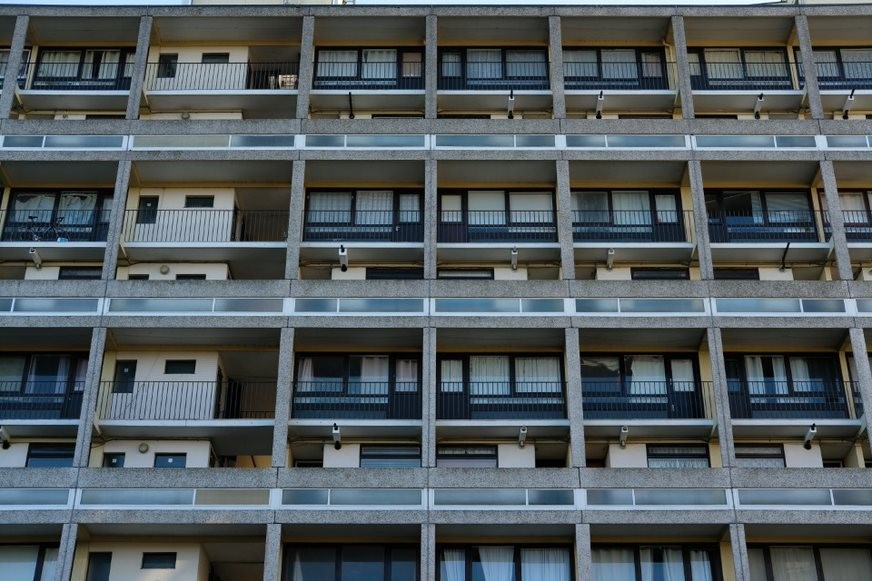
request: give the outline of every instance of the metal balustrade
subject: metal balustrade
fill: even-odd
[[[422,403],[419,384],[415,382],[344,382],[340,380],[296,381],[294,388],[291,417],[297,419],[329,418],[346,419],[421,419]]]
[[[755,213],[722,212],[708,217],[710,241],[714,243],[723,242],[786,242],[790,241],[819,242],[818,224],[823,224],[821,212],[808,210],[770,210],[765,212]]]
[[[568,62],[564,60],[564,82],[566,90],[618,90],[655,91],[670,90],[669,79],[675,77],[676,63],[672,62],[662,63],[658,61],[649,63],[633,61],[623,62],[604,62],[600,65],[593,61],[589,62]]]
[[[365,241],[388,242],[423,242],[423,233],[422,212],[415,210],[394,212],[393,210],[352,210],[309,210],[306,214],[303,235],[303,241]]]
[[[395,61],[374,62],[368,61],[363,63],[351,62],[325,62],[316,64],[316,72],[313,82],[313,89],[338,90],[424,90],[423,63],[417,62],[399,63]]]
[[[287,238],[287,232],[289,212],[276,210],[228,210],[206,209],[170,209],[164,210],[141,209],[126,211],[122,237],[125,242],[193,242],[216,243],[284,242]]]
[[[601,381],[582,380],[582,392],[584,417],[588,419],[700,419],[706,417],[705,402],[705,394],[711,392],[711,382],[691,381],[635,381],[631,380]]]
[[[438,242],[554,242],[558,239],[554,211],[513,210],[507,211],[441,211],[438,229]]]
[[[693,223],[692,211],[639,210],[635,211],[572,211],[574,241],[657,242],[682,242],[687,240],[685,223]]]
[[[864,210],[854,210],[848,211],[846,210],[842,212],[843,216],[845,234],[848,241],[872,241],[872,213]],[[824,213],[825,230],[829,236],[831,230],[829,219],[827,213]]]
[[[848,405],[848,392],[855,401],[859,401],[856,382],[842,382],[834,380],[792,381],[748,381],[728,380],[729,399],[731,416],[737,419],[848,419],[862,416],[862,406],[858,414],[856,408],[853,415]]]
[[[534,382],[530,381],[499,381],[495,382],[442,383],[437,394],[437,419],[561,419],[566,418],[565,386],[563,382],[557,381]]]
[[[795,64],[786,61],[774,62],[740,62],[736,61],[716,62],[703,60],[698,64],[691,63],[691,87],[695,90],[788,90],[797,89],[793,79],[799,79]]]
[[[230,381],[223,383],[212,381],[110,381],[102,382],[97,407],[98,418],[105,420],[201,420],[224,419],[271,419],[275,417],[275,402],[276,382],[242,382]]]
[[[105,241],[107,236],[111,210],[87,210],[0,210],[0,223],[3,223],[2,240],[17,242],[94,242]]]
[[[298,62],[249,62],[203,63],[173,62],[149,62],[146,67],[145,90],[158,92],[189,91],[248,91],[255,90],[264,91],[296,90],[298,83]]]
[[[33,90],[78,91],[129,91],[131,83],[131,77],[125,75],[130,69],[118,72],[116,67],[108,67],[112,75],[101,76],[100,66],[94,71],[96,75],[85,77],[78,63],[46,61],[29,61],[26,65],[28,71],[34,68],[35,72],[29,88]],[[86,66],[85,71],[91,68]]]
[[[76,382],[71,386],[65,381],[1,381],[0,386],[0,420],[36,419],[40,420],[63,419],[78,419],[81,413],[83,382]]]
[[[872,89],[872,62],[868,61],[815,61],[817,73],[818,83],[820,90],[839,90]],[[799,65],[801,86],[804,86],[804,73],[801,64]]]
[[[467,90],[476,91],[499,90],[546,90],[550,89],[549,76],[549,63],[544,60],[532,60],[527,62],[480,61],[464,63],[442,61],[439,72],[438,85],[438,90]]]

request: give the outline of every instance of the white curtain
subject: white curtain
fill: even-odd
[[[690,550],[690,560],[692,581],[713,581],[712,568],[708,551],[702,550]]]
[[[647,191],[616,191],[612,193],[612,201],[615,214],[614,223],[622,225],[651,225],[650,201],[649,196]]]
[[[661,223],[673,224],[678,223],[678,215],[676,197],[673,195],[655,195],[655,203],[657,215],[657,220]]]
[[[44,556],[42,569],[40,577],[40,581],[54,581],[57,567],[58,548],[46,548],[44,551]]]
[[[78,68],[81,56],[81,52],[77,50],[66,51],[60,50],[50,50],[42,52],[40,63],[37,73],[37,77],[47,77],[76,78],[78,75]]]
[[[773,581],[818,581],[813,551],[811,547],[769,547],[773,574]]]
[[[816,65],[817,73],[819,77],[839,77],[838,61],[835,50],[813,50],[814,61]],[[802,66],[802,56],[800,51],[796,53],[797,62]],[[800,75],[805,74],[800,68]]]
[[[363,225],[381,225],[393,223],[393,191],[358,191],[356,195],[356,224]]]
[[[866,210],[865,199],[866,194],[859,192],[852,192],[848,193],[839,193],[839,203],[843,212],[845,222],[851,224],[865,224],[869,222],[869,217]]]
[[[29,580],[34,578],[39,547],[32,545],[7,545],[5,546],[0,546],[0,579],[9,580]]]
[[[460,195],[443,195],[440,199],[441,210],[440,221],[444,223],[458,223],[462,221],[462,200]]]
[[[702,72],[701,70],[700,57],[698,53],[693,52],[689,52],[688,54],[689,74],[692,76],[701,76]]]
[[[521,581],[570,581],[571,577],[569,551],[564,548],[526,548],[521,550]]]
[[[312,223],[351,223],[351,217],[352,194],[348,192],[318,192],[310,195],[308,202],[308,221]]]
[[[505,200],[505,195],[503,191],[470,191],[468,194],[468,212],[469,210],[468,223],[471,225],[506,225]],[[443,212],[445,210],[443,202]]]
[[[457,393],[463,391],[463,383],[462,360],[442,360],[440,363],[440,391],[444,393]]]
[[[442,559],[440,565],[440,577],[441,581],[465,581],[465,551],[462,549],[444,549],[442,553]]]
[[[33,355],[31,365],[26,392],[37,394],[61,394],[65,392],[69,373],[70,358],[66,356],[48,355]]]
[[[121,54],[119,50],[107,50],[103,51],[97,50],[87,50],[85,55],[82,78],[89,79],[95,79],[110,80],[116,78],[120,61]],[[96,71],[94,69],[96,60],[99,55],[100,61]]]
[[[442,55],[441,64],[441,75],[444,77],[461,77],[461,53],[447,52]]]
[[[769,360],[773,369],[773,377],[765,377],[763,365],[764,360],[764,356],[745,356],[745,367],[749,393],[753,395],[778,394],[785,394],[788,390],[784,358],[779,356],[771,357],[765,357],[765,359]]]
[[[764,555],[764,550],[760,548],[749,548],[748,551],[750,575],[750,581],[768,581]]]
[[[872,49],[864,48],[856,49],[841,49],[841,53],[844,70],[844,75],[846,79],[861,79],[865,80],[872,79]]]
[[[553,215],[553,203],[551,193],[530,193],[516,192],[509,195],[509,202],[512,222],[516,223],[523,222],[531,223],[529,222],[551,223]]]
[[[692,360],[688,359],[673,359],[670,363],[672,378],[672,386],[674,391],[679,392],[691,392],[695,391],[695,382],[693,364]]]
[[[778,77],[784,77],[788,76],[785,59],[785,55],[779,50],[746,50],[744,54],[745,58],[748,76],[767,79]]]
[[[564,60],[565,76],[570,77],[598,77],[597,54],[596,50],[566,50],[564,53]]]
[[[794,390],[798,392],[804,392],[817,391],[821,389],[819,383],[812,380],[809,369],[808,362],[804,359],[797,357],[790,357],[789,362],[793,385]]]
[[[396,65],[397,57],[395,49],[364,49],[362,52],[362,66],[361,77],[365,79],[395,79],[397,71]]]
[[[514,50],[506,50],[506,75],[509,77],[532,78],[538,78],[547,76],[547,64],[544,51]]]
[[[85,224],[90,223],[93,217],[93,213],[96,207],[98,196],[94,193],[76,193],[66,192],[61,195],[59,206],[59,218],[63,218],[62,226],[66,224]]]
[[[548,392],[561,392],[559,359],[555,357],[516,357],[515,363],[516,391],[521,392],[541,393]]]
[[[418,392],[418,361],[414,359],[400,359],[396,361],[396,386],[395,390],[398,392]]]
[[[637,79],[638,77],[635,50],[629,49],[605,49],[601,51],[602,65],[602,77],[605,79]]]
[[[636,579],[635,561],[632,548],[592,548],[592,563],[591,572],[593,581],[632,581]]]
[[[722,80],[739,79],[743,78],[743,74],[740,53],[739,49],[707,49],[704,51],[708,78],[715,80]]]
[[[29,223],[29,216],[36,216],[36,222],[50,222],[56,198],[54,194],[46,193],[23,194],[19,193],[14,197],[14,212],[12,218],[14,222]]]
[[[868,548],[820,548],[821,563],[826,581],[864,581],[872,578],[872,554]]]
[[[663,356],[634,355],[629,357],[631,362],[630,368],[631,375],[630,394],[657,395],[666,394],[666,383],[665,362]]]
[[[640,550],[641,572],[641,581],[653,581],[656,579],[659,581],[684,581],[684,573],[682,552],[680,548],[671,548],[667,547],[659,548],[642,547]],[[663,561],[655,563],[654,556],[655,551],[660,553]]]
[[[470,391],[471,395],[507,395],[510,391],[509,357],[503,356],[474,356],[469,359]]]
[[[808,206],[808,199],[804,194],[796,193],[782,193],[774,194],[770,193],[766,195],[767,208],[770,222],[790,223],[799,222],[808,222],[810,218]]]
[[[467,49],[467,78],[472,79],[498,79],[502,78],[502,68],[501,51],[498,49]]]
[[[318,63],[316,76],[321,77],[357,77],[357,50],[323,50],[318,52]]]
[[[663,78],[663,68],[660,54],[655,52],[645,52],[641,54],[642,68],[642,76],[645,78]]]
[[[514,581],[514,546],[477,546],[481,565],[485,581]]]
[[[349,377],[349,392],[363,394],[387,394],[389,386],[389,358],[386,356],[356,356],[351,359],[358,359],[360,364],[360,373],[359,377]]]
[[[417,223],[421,221],[420,206],[420,197],[416,194],[401,194],[399,198],[399,222],[406,223]]]

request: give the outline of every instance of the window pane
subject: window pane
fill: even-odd
[[[474,395],[505,395],[510,392],[509,377],[509,358],[505,356],[474,356],[469,359],[470,393]]]
[[[604,79],[634,79],[638,78],[637,64],[634,50],[630,49],[606,49],[601,52],[603,72],[602,75]]]
[[[740,53],[739,49],[728,49],[724,50],[714,49],[706,49],[704,52],[708,77],[715,80],[726,79],[740,79],[743,77]]]
[[[553,213],[552,195],[548,193],[524,193],[516,192],[509,195],[509,200],[511,212],[511,222],[516,223],[520,222],[527,223],[549,223],[552,221]]]
[[[336,549],[331,547],[296,547],[292,552],[288,560],[290,572],[290,581],[335,581],[335,575]]]
[[[30,580],[34,578],[39,549],[39,547],[34,545],[8,545],[6,546],[0,546],[0,579],[19,580]]]
[[[441,209],[440,220],[445,223],[462,222],[462,197],[459,195],[443,195],[440,199]]]
[[[387,394],[389,389],[389,358],[385,356],[350,356],[349,361],[349,393],[366,394]]]
[[[473,575],[473,581],[497,581],[515,581],[514,558],[514,546],[478,546],[472,565]]]
[[[352,192],[319,192],[310,194],[308,201],[308,221],[311,223],[351,223]]]
[[[418,392],[418,359],[398,359],[395,364],[396,366],[395,374],[396,378],[395,387],[396,392]]]
[[[630,388],[630,393],[650,395],[655,394],[665,394],[667,387],[666,383],[665,360],[663,356],[635,355],[626,357],[626,368],[631,377]]]
[[[25,356],[2,356],[0,359],[0,392],[8,391],[12,392],[16,392],[20,391],[22,380],[24,376]]]
[[[532,580],[571,581],[570,560],[569,550],[565,548],[523,548],[521,552],[521,577],[523,581]]]
[[[664,77],[661,55],[655,52],[641,52],[642,70],[642,76],[646,78],[660,78]]]
[[[450,360],[442,360],[440,363],[440,392],[463,392],[463,377],[462,360]]]
[[[506,75],[510,77],[533,78],[539,78],[547,76],[547,65],[544,51],[537,51],[506,50]]]
[[[447,52],[442,54],[441,63],[442,61],[441,74],[444,77],[457,77],[461,76],[461,54],[456,52]]]
[[[608,192],[579,192],[573,194],[572,201],[573,201],[574,221],[584,223],[609,222],[609,213]]]
[[[393,223],[393,191],[357,191],[356,198],[355,220],[358,225],[389,225]]]
[[[402,55],[402,77],[413,77],[417,78],[422,76],[422,63],[423,57],[422,53],[414,52],[404,52]]]
[[[353,77],[357,76],[357,50],[329,50],[329,51],[318,51],[318,63],[316,75],[319,77]]]
[[[652,581],[662,579],[668,579],[672,581],[681,581],[685,580],[682,551],[678,547],[640,547],[640,559],[642,575],[642,581]]]
[[[787,72],[785,60],[785,55],[780,51],[758,51],[748,50],[744,52],[748,77],[766,78],[787,77]]]
[[[841,49],[841,53],[844,69],[844,74],[846,79],[872,79],[872,49]]]
[[[814,50],[813,54],[816,65],[817,73],[818,77],[839,77],[838,61],[835,50]],[[801,63],[801,53],[797,51],[797,61]]]
[[[596,391],[620,391],[621,387],[620,366],[620,360],[616,357],[583,357],[581,363],[582,385],[585,390]]]
[[[782,223],[811,222],[811,217],[809,210],[809,201],[807,195],[800,193],[766,193],[767,212],[769,221],[775,223]]]
[[[565,76],[570,77],[598,77],[597,58],[597,54],[595,50],[569,50],[564,52],[564,58]]]
[[[397,59],[396,49],[364,49],[362,52],[362,63],[361,78],[370,79],[396,79],[397,67],[396,65]]]
[[[516,392],[544,393],[546,392],[557,393],[561,392],[560,368],[559,358],[554,357],[515,357]]]
[[[391,547],[390,552],[391,572],[390,581],[411,581],[417,579],[417,574],[418,562],[416,549],[409,547]],[[450,581],[449,578],[444,581]]]
[[[471,225],[504,225],[506,222],[505,207],[505,199],[504,192],[500,191],[470,191],[468,194],[468,223]]]
[[[811,547],[769,547],[773,574],[773,581],[818,581],[817,573],[813,551]]]
[[[60,77],[73,78],[77,76],[81,53],[77,50],[63,51],[65,50],[50,50],[42,52],[40,63],[37,71],[36,76],[41,77]]]
[[[360,546],[343,546],[342,551],[341,576],[342,581],[370,581],[384,578],[385,560],[385,547],[362,545]]]
[[[593,547],[592,552],[592,565],[591,572],[593,581],[631,581],[636,579],[635,559],[632,548],[601,548]]]
[[[855,581],[869,578],[872,567],[872,555],[868,548],[820,548],[820,557],[825,579],[829,581]]]
[[[75,444],[30,444],[28,448],[28,454],[26,462],[26,467],[72,467]]]
[[[749,548],[748,551],[751,581],[767,581],[767,576],[764,553],[764,550],[760,548]]]
[[[470,79],[498,79],[502,78],[502,70],[501,51],[498,49],[469,49],[467,52],[467,77]]]

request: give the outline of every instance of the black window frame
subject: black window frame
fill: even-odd
[[[714,581],[723,581],[723,575],[719,547],[715,544],[707,544],[695,543],[691,544],[677,543],[640,543],[636,544],[622,543],[592,543],[591,549],[624,549],[631,548],[634,554],[635,574],[635,580],[620,580],[624,581],[641,581],[642,577],[641,560],[641,550],[645,548],[672,549],[681,547],[683,560],[684,574],[684,579],[693,579],[690,556],[690,551],[706,551],[709,555],[712,577]]]
[[[822,46],[812,46],[813,53],[819,51],[834,51],[836,60],[832,62],[826,62],[814,61],[820,88],[825,90],[840,89],[867,89],[872,88],[872,74],[867,78],[848,78],[845,73],[845,62],[842,54],[843,50],[859,49],[872,51],[872,46],[842,46],[838,47]],[[795,61],[797,65],[798,76],[802,88],[805,84],[805,74],[800,47],[794,47]],[[838,74],[834,75],[821,75],[818,64],[833,65],[837,68]],[[872,60],[868,61],[859,63],[868,65]]]
[[[165,78],[176,78],[178,70],[179,58],[179,53],[162,53],[158,55],[158,59],[156,73],[156,78],[160,79]]]
[[[346,88],[350,89],[395,90],[415,90],[424,88],[424,77],[426,54],[425,47],[370,46],[364,47],[332,46],[317,46],[315,50],[315,55],[313,81],[313,90],[324,89],[339,89]],[[394,77],[363,77],[364,52],[368,50],[396,50]],[[356,60],[354,64],[354,74],[344,75],[318,75],[322,51],[356,51]],[[419,66],[419,75],[404,75],[404,54],[419,54],[421,58]],[[390,65],[386,60],[385,65]]]
[[[284,546],[281,581],[302,581],[293,578],[293,563],[297,547],[303,547],[334,550],[334,570],[333,581],[342,581],[342,576],[343,550],[348,547],[358,548],[365,547],[379,548],[383,549],[384,561],[384,576],[382,580],[372,579],[367,581],[392,581],[393,550],[413,551],[415,555],[415,577],[405,581],[418,581],[420,577],[421,554],[419,545],[410,543],[286,543]]]
[[[195,359],[166,359],[164,367],[164,375],[192,375],[196,374],[197,360]]]
[[[437,48],[437,60],[438,90],[509,90],[513,89],[546,90],[550,89],[550,65],[548,47],[528,46],[465,46]],[[500,50],[500,77],[491,77],[481,78],[469,76],[469,66],[468,50]],[[543,55],[544,75],[508,75],[508,64],[506,57],[507,53],[512,51],[523,51]],[[446,54],[459,54],[460,58],[457,65],[461,74],[457,75],[444,75],[444,59]],[[529,61],[534,64],[539,61]]]
[[[680,190],[673,188],[644,188],[640,189],[626,188],[587,188],[583,189],[573,188],[570,193],[571,197],[593,194],[606,194],[608,210],[594,211],[590,213],[607,215],[608,220],[585,220],[580,211],[572,210],[573,237],[575,241],[620,240],[634,240],[654,242],[677,242],[686,240],[684,209]],[[614,194],[622,192],[647,192],[649,202],[649,223],[645,224],[622,223],[617,220],[618,216],[614,206]],[[657,208],[657,197],[673,196],[675,210],[662,210]],[[670,221],[661,219],[664,212],[675,212],[675,221]]]
[[[312,394],[324,392],[336,395],[356,395],[348,389],[355,383],[351,381],[351,362],[354,357],[388,357],[388,396],[396,394],[420,394],[422,387],[422,354],[418,352],[371,352],[330,353],[318,352],[301,352],[296,354],[295,361],[294,377],[295,384],[304,383],[299,380],[300,365],[305,358],[342,358],[342,368],[341,389],[319,390],[306,390],[299,393]],[[397,362],[403,360],[412,360],[417,361],[418,374],[417,381],[417,386],[414,391],[406,390],[397,390],[396,370]],[[317,379],[311,383],[317,385]]]
[[[848,544],[836,543],[832,544],[816,543],[771,543],[767,544],[759,543],[749,543],[746,548],[749,552],[753,550],[763,550],[764,565],[766,570],[766,579],[761,581],[774,581],[774,577],[772,565],[770,549],[773,547],[796,547],[811,548],[814,557],[817,576],[819,581],[825,580],[823,566],[823,564],[820,553],[820,549],[862,549],[868,552],[872,551],[872,547],[868,545],[858,544]]]
[[[439,467],[439,460],[445,460],[454,459],[485,460],[493,462],[493,466],[488,468],[499,468],[498,445],[452,444],[446,443],[437,445],[436,456],[436,466]],[[449,448],[454,449],[479,450],[474,452],[466,452],[463,454],[446,454],[444,450]],[[453,468],[442,465],[441,468]]]
[[[810,189],[794,188],[725,188],[713,189],[705,188],[705,205],[711,242],[734,242],[764,240],[796,240],[817,242],[819,238],[818,228],[812,195]],[[799,219],[804,212],[808,219],[787,221],[772,220],[769,208],[768,195],[800,194],[805,197],[806,209],[795,211]],[[758,215],[751,212],[746,216],[728,214],[724,202],[726,195],[751,195],[755,193],[760,194],[760,212],[758,221]]]
[[[705,459],[706,467],[690,467],[684,466],[677,469],[692,469],[711,468],[710,456],[710,452],[707,444],[685,444],[681,443],[671,444],[655,444],[647,443],[646,450],[647,467],[657,469],[671,469],[671,468],[659,466],[651,466],[650,462],[652,458],[657,459]],[[659,448],[671,448],[674,452],[669,452],[657,450]],[[681,453],[679,450],[685,450]]]
[[[82,242],[105,241],[108,233],[114,191],[100,188],[70,189],[66,188],[13,188],[10,193],[5,221],[3,225],[2,241],[31,241],[35,236],[52,241],[57,238],[64,238],[72,242]],[[60,206],[61,199],[66,195],[97,195],[97,202],[92,210],[86,210],[92,214],[88,220],[66,221]],[[52,210],[32,210],[35,214],[28,213],[19,217],[18,213],[26,211],[14,209],[18,195],[34,195],[35,194],[54,195]],[[83,210],[71,210],[78,213]]]
[[[651,281],[654,280],[690,280],[690,275],[689,268],[652,267],[631,267],[631,280]]]
[[[575,570],[575,556],[572,544],[550,543],[523,543],[507,542],[503,543],[486,542],[473,544],[460,544],[454,543],[438,544],[436,548],[436,581],[444,581],[441,576],[441,564],[443,560],[444,551],[448,549],[453,550],[463,550],[465,557],[465,574],[464,578],[468,580],[473,579],[473,568],[476,561],[476,553],[478,547],[497,546],[509,546],[513,547],[514,581],[540,581],[536,579],[525,579],[522,575],[522,550],[533,548],[564,549],[568,552],[570,577],[572,577]]]
[[[38,51],[31,85],[31,89],[49,90],[122,90],[129,91],[132,77],[125,76],[125,72],[135,60],[136,46],[92,47],[40,46]],[[56,51],[74,51],[79,52],[79,60],[75,76],[43,76],[39,74],[46,53]],[[88,52],[93,51],[100,53],[118,50],[120,54],[115,77],[110,79],[103,79],[83,76],[86,64],[85,59]],[[100,69],[102,59],[96,59],[91,68],[92,75]]]
[[[459,189],[439,188],[437,207],[438,242],[518,241],[557,242],[557,215],[556,190],[545,188],[489,188],[485,186],[480,188],[471,188]],[[488,210],[485,212],[502,212],[504,222],[496,224],[480,224],[470,223],[469,192],[490,192],[503,194],[503,210]],[[549,194],[551,201],[550,221],[515,221],[512,216],[513,212],[546,212],[542,210],[513,210],[511,203],[511,194]],[[445,196],[460,196],[461,206],[459,220],[444,220],[443,201]]]
[[[378,469],[386,468],[389,469],[398,469],[421,468],[421,445],[415,445],[368,444],[360,444],[359,453],[359,467],[363,468]],[[367,465],[369,460],[379,460],[381,459],[393,459],[399,461],[415,461],[417,465],[405,465],[385,466]],[[392,454],[380,454],[376,453],[377,449],[386,452],[391,450],[397,452]],[[408,451],[402,452],[399,451],[404,449]]]
[[[483,352],[472,354],[455,353],[449,352],[437,353],[436,364],[436,388],[437,394],[452,393],[458,393],[453,391],[443,391],[441,387],[441,363],[445,360],[462,361],[463,387],[462,392],[469,395],[471,386],[470,373],[470,359],[477,356],[490,357],[506,357],[508,361],[509,377],[508,381],[509,387],[509,393],[498,396],[491,395],[486,397],[522,398],[539,396],[547,398],[559,395],[565,399],[566,393],[566,375],[564,354],[560,352],[546,352]],[[533,358],[554,359],[558,361],[560,391],[538,392],[533,392],[525,390],[517,391],[518,384],[516,368],[516,360],[520,358]]]
[[[655,47],[625,47],[621,46],[603,47],[579,46],[566,46],[562,48],[564,55],[568,51],[595,51],[597,74],[592,76],[588,75],[566,75],[567,63],[564,57],[564,82],[566,90],[585,89],[665,90],[669,88],[669,73],[664,49]],[[603,77],[603,51],[610,50],[633,50],[637,74],[635,78],[613,79]],[[661,74],[659,77],[644,74],[645,66],[652,64],[643,62],[643,54],[654,54],[658,56]],[[607,64],[630,64],[628,63],[604,63]]]
[[[182,469],[187,467],[187,452],[159,452],[154,454],[153,467],[157,468]]]
[[[141,562],[140,570],[152,570],[156,569],[167,570],[173,570],[177,568],[177,552],[143,552]],[[170,559],[172,564],[169,565]]]
[[[121,468],[125,467],[126,455],[124,452],[110,452],[103,454],[102,467],[105,468]],[[112,462],[115,460],[121,460],[119,461]]]
[[[794,89],[791,73],[791,63],[786,49],[782,47],[767,47],[708,46],[688,48],[688,55],[697,55],[700,75],[689,74],[693,90],[750,90],[779,89],[790,90]],[[780,53],[782,57],[782,63],[786,72],[785,76],[776,75],[761,77],[749,75],[749,66],[767,65],[775,63],[747,63],[746,52],[762,52]],[[709,66],[715,64],[721,64],[740,65],[742,73],[742,78],[716,79],[712,80],[709,75]],[[738,50],[740,61],[736,63],[707,63],[705,56],[705,50]],[[695,66],[691,62],[690,69]]]
[[[737,393],[750,393],[744,358],[749,356],[768,357],[780,357],[784,358],[785,376],[785,381],[787,385],[787,392],[751,394],[751,396],[757,395],[764,396],[768,395],[786,397],[784,398],[812,394],[839,393],[843,392],[844,383],[842,379],[841,368],[836,354],[808,352],[754,352],[746,353],[724,352],[725,372],[728,392]],[[821,382],[822,389],[796,389],[790,363],[790,358],[814,359],[827,362],[834,376]],[[731,371],[739,371],[739,376],[734,376]],[[817,382],[811,381],[810,386]]]
[[[23,360],[21,377],[3,383],[0,396],[8,402],[4,405],[4,418],[9,419],[27,418],[32,419],[76,419],[80,417],[85,381],[77,379],[78,369],[83,365],[87,366],[89,354],[82,352],[31,352],[5,351],[0,353],[0,358],[14,358]],[[33,367],[36,363],[35,357],[51,357],[68,358],[68,367],[66,377],[58,377],[53,383],[65,385],[63,392],[47,392],[42,390],[39,383],[32,382],[30,378]]]
[[[424,194],[423,190],[414,188],[308,188],[305,195],[304,230],[303,241],[329,240],[334,241],[347,241],[370,240],[393,242],[414,242],[423,240],[423,202]],[[364,214],[364,222],[358,222],[357,200],[360,193],[392,191],[391,222],[377,223],[368,223]],[[312,195],[331,194],[350,194],[350,204],[347,210],[311,210]],[[348,220],[335,220],[317,221],[312,219],[315,212],[326,212],[336,215],[337,219],[341,213],[348,212]],[[416,210],[401,209],[401,197],[415,195],[417,199]],[[417,220],[404,220],[403,215],[411,212],[417,216]]]
[[[663,357],[665,372],[665,382],[667,386],[667,394],[671,388],[673,382],[671,361],[676,360],[691,360],[694,374],[695,391],[700,389],[701,385],[698,353],[692,352],[637,352],[582,352],[580,358],[582,389],[584,394],[585,376],[583,372],[585,358],[589,357],[598,358],[617,358],[619,366],[619,376],[617,381],[609,382],[604,380],[590,381],[589,384],[604,384],[613,383],[615,387],[620,387],[619,391],[611,389],[605,392],[628,397],[634,395],[629,390],[632,383],[632,377],[627,358],[635,356],[654,356]],[[602,390],[591,391],[595,393]]]
[[[69,468],[73,467],[73,463],[75,450],[75,443],[29,443],[27,453],[25,467],[30,468]],[[32,465],[32,460],[69,460],[68,465],[66,462],[45,464],[36,466]]]
[[[102,276],[102,267],[87,267],[59,266],[58,280],[100,280]]]

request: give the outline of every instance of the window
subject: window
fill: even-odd
[[[307,195],[306,226],[306,240],[376,240],[406,242],[420,240],[421,206],[421,195],[417,192],[396,192],[392,190],[358,190],[345,192],[335,191],[310,191]]]
[[[112,552],[91,552],[88,556],[88,565],[86,577],[86,581],[110,581],[111,562]]]
[[[358,54],[357,50],[319,50],[317,54],[317,60],[316,77],[356,77],[358,73]]]
[[[102,466],[105,468],[120,468],[124,467],[125,461],[125,453],[105,453],[103,457],[103,461]]]
[[[158,196],[139,196],[136,224],[152,224],[156,223],[157,217],[159,198]]]
[[[26,467],[72,467],[75,444],[55,444],[30,444],[28,447],[28,453],[26,461]]]
[[[689,280],[689,270],[684,268],[631,268],[631,276],[632,280]]]
[[[872,552],[868,546],[822,545],[781,545],[761,546],[749,545],[748,553],[752,581],[792,581],[796,580],[821,581],[832,579],[868,579],[872,564]]]
[[[490,545],[466,545],[464,546],[442,546],[438,548],[438,578],[442,581],[487,581],[491,579],[521,581],[569,581],[573,580],[572,565],[572,552],[570,547],[562,546]]]
[[[421,77],[423,73],[423,54],[420,52],[402,52],[402,77],[412,77],[414,78]]]
[[[654,355],[634,354],[632,355],[593,355],[583,356],[581,360],[582,383],[584,392],[597,393],[619,393],[624,390],[630,395],[666,395],[670,392],[696,392],[696,370],[695,355]]]
[[[186,196],[184,208],[214,208],[214,196]]]
[[[167,375],[190,375],[196,373],[196,360],[166,360],[164,373]]]
[[[759,269],[755,268],[714,268],[714,280],[759,280]]]
[[[360,468],[417,468],[421,466],[421,450],[419,446],[393,446],[361,445],[360,450]]]
[[[792,239],[805,239],[816,236],[810,197],[807,192],[788,191],[724,190],[705,192],[706,206],[713,242],[721,241],[718,236],[723,236],[724,232],[712,227],[717,226],[726,226],[726,232],[740,239],[771,238],[773,234],[788,236]]]
[[[229,64],[229,53],[223,52],[221,53],[203,53],[201,63],[211,65]]]
[[[645,80],[645,88],[665,87],[664,57],[662,52],[642,49],[609,48],[564,49],[564,73],[569,87],[590,86],[595,82],[600,86],[613,87],[639,87]]]
[[[111,90],[121,90],[128,89],[132,65],[135,61],[135,52],[131,49],[113,48],[101,49],[49,48],[40,50],[33,82],[33,88],[77,89],[83,87],[90,87]]]
[[[494,269],[470,269],[448,268],[442,268],[437,270],[437,278],[442,279],[467,280],[494,280]]]
[[[417,393],[419,389],[420,375],[419,358],[403,355],[339,355],[300,355],[297,359],[297,391],[340,392],[363,395],[388,395],[392,388],[395,393]]]
[[[178,281],[193,280],[206,280],[206,274],[177,274],[174,279]]]
[[[173,552],[145,552],[142,557],[141,569],[176,569],[176,563],[177,553]]]
[[[591,577],[593,581],[646,581],[654,579],[663,579],[691,581],[708,581],[721,578],[718,572],[720,567],[718,547],[684,545],[592,545]]]
[[[437,447],[437,467],[458,468],[494,468],[498,467],[497,446],[471,446],[447,445]]]
[[[175,78],[177,73],[178,58],[178,54],[160,54],[158,58],[157,78]]]
[[[12,191],[9,211],[3,233],[3,240],[28,241],[105,241],[108,228],[108,218],[112,197],[108,192],[95,190],[45,190],[30,189]]]
[[[150,279],[150,275],[148,274],[128,274],[127,280],[133,281],[135,280],[142,281],[142,280],[146,281]]]
[[[679,193],[675,191],[663,190],[612,190],[608,191],[573,191],[571,199],[574,236],[576,240],[606,240],[629,241],[633,240],[663,242],[682,241],[685,237]]]
[[[755,396],[780,395],[800,395],[841,389],[834,356],[765,354],[767,355],[724,355],[729,389],[734,393],[744,389],[750,396],[750,405],[772,403],[780,400]]]
[[[418,547],[409,545],[360,544],[358,545],[287,545],[284,552],[283,581],[413,581],[419,578]]]
[[[87,370],[87,354],[46,354],[8,354],[0,355],[0,392],[4,395],[19,394],[25,396],[31,395],[43,400],[40,405],[49,408],[53,403],[60,407],[53,412],[63,414],[65,407],[73,403],[72,398],[65,402],[63,398],[51,398],[50,396],[74,395],[78,399],[74,401],[80,405],[80,395],[84,388],[85,377]],[[74,417],[78,418],[78,407],[66,411],[75,412]]]
[[[707,85],[717,87],[741,85],[746,83],[754,86],[789,87],[790,83],[786,53],[780,49],[730,48],[708,48],[701,50],[691,50],[688,54],[691,65],[691,74],[699,80],[694,81],[694,88],[703,88]],[[705,83],[701,81],[702,73],[700,62],[704,65],[706,73]]]
[[[102,267],[60,267],[58,279],[61,280],[100,280],[102,273]]]
[[[154,468],[186,468],[186,453],[156,453],[154,459]]]
[[[59,574],[57,569],[58,549],[57,545],[36,545],[9,544],[0,546],[0,579],[13,581],[49,581],[55,579]]]
[[[708,468],[710,464],[707,446],[703,445],[655,445],[647,445],[648,468]]]
[[[785,467],[785,461],[783,445],[758,445],[738,444],[735,445],[736,466],[743,468],[781,468]]]
[[[465,357],[446,356],[440,357],[439,378],[441,391],[448,393],[462,391],[466,387],[470,396],[508,396],[520,394],[562,394],[563,388],[561,358],[557,356],[485,355],[477,355]],[[468,382],[463,382],[463,376],[468,377]]]
[[[366,272],[366,280],[418,280],[423,279],[423,268],[409,268],[399,267],[395,268],[389,267],[367,267]]]

